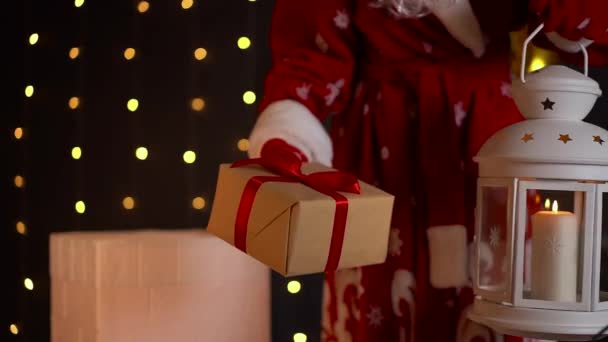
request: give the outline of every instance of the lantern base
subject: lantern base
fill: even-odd
[[[516,307],[489,302],[477,297],[469,314],[469,318],[478,323],[489,327],[502,334],[540,339],[562,341],[589,341],[608,324],[608,311],[585,312]]]

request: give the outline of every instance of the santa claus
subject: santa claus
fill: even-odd
[[[579,42],[589,47],[591,63],[603,63],[601,51],[608,40],[608,1],[598,0],[277,0],[272,22],[271,43],[274,64],[268,75],[260,115],[250,137],[250,157],[257,157],[267,148],[280,148],[285,142],[303,159],[322,163],[354,174],[396,196],[387,259],[384,264],[340,271],[326,276],[322,340],[342,342],[403,342],[498,341],[504,338],[466,319],[467,307],[472,303],[471,278],[468,273],[469,245],[472,240],[477,169],[472,159],[484,141],[497,131],[522,119],[510,96],[511,73],[509,33],[530,24],[544,22],[547,45],[568,54],[577,51]],[[495,264],[490,255],[481,255],[486,267]]]

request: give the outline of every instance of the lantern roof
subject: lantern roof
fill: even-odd
[[[561,92],[566,91],[588,93],[594,94],[599,96],[602,93],[598,83],[594,80],[583,74],[565,66],[561,65],[551,65],[531,73],[526,78],[525,83],[530,90],[558,91]]]
[[[475,159],[480,165],[480,177],[533,177],[583,179],[608,181],[608,130],[598,126],[582,121],[592,109],[597,99],[602,93],[598,83],[582,73],[561,65],[557,65],[544,68],[514,82],[512,94],[520,112],[527,119],[507,127],[496,133],[483,145]],[[597,166],[603,169],[585,169],[585,166]]]

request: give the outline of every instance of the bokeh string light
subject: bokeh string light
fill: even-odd
[[[183,154],[183,160],[187,165],[195,163],[200,149],[200,138],[203,133],[201,119],[208,116],[207,109],[207,99],[206,94],[202,93],[199,75],[206,75],[210,67],[207,59],[209,52],[202,44],[204,40],[205,30],[200,18],[202,12],[206,10],[207,6],[206,2],[200,2],[188,11],[186,18],[188,27],[190,47],[189,51],[193,54],[189,59],[188,67],[190,71],[185,86],[187,99],[183,110],[185,117],[183,129],[186,133],[183,143],[185,148],[190,150]],[[203,226],[202,214],[205,210],[207,203],[201,193],[205,193],[200,176],[204,162],[185,168],[187,198],[183,201],[184,205],[191,204],[188,213],[188,224],[194,226]],[[187,101],[191,102],[188,107]]]
[[[32,310],[29,292],[34,291],[34,283],[26,274],[32,275],[36,267],[28,263],[27,257],[32,249],[32,242],[28,225],[30,221],[29,214],[30,189],[27,182],[30,178],[29,150],[31,152],[30,135],[32,113],[37,111],[39,107],[39,92],[44,93],[40,80],[40,75],[36,73],[35,61],[46,47],[48,34],[44,31],[44,27],[34,25],[31,13],[27,12],[23,17],[23,30],[30,30],[27,41],[23,42],[23,70],[22,79],[27,81],[23,88],[24,96],[20,113],[17,117],[12,132],[16,158],[14,165],[14,175],[13,182],[17,191],[12,193],[17,197],[10,200],[15,205],[10,218],[14,225],[14,230],[9,230],[10,234],[19,242],[8,248],[9,251],[14,248],[16,262],[12,262],[14,272],[7,270],[11,284],[7,284],[9,289],[13,289],[17,291],[4,294],[11,297],[16,307],[12,307],[7,299],[4,308],[10,321],[9,332],[13,335],[26,335],[29,327],[23,322],[28,322],[28,313]],[[31,0],[24,0],[24,8],[31,6]],[[33,29],[42,31],[34,32]],[[21,280],[23,285],[19,286]],[[4,330],[0,340],[4,334]]]
[[[85,0],[73,0],[74,12],[78,22],[77,35],[73,36],[69,42],[71,47],[68,52],[69,64],[74,66],[74,73],[71,73],[70,87],[69,92],[73,95],[68,99],[66,109],[66,115],[70,115],[75,125],[74,133],[71,137],[71,146],[66,146],[71,160],[70,164],[75,175],[74,182],[73,192],[71,197],[74,202],[74,208],[71,216],[73,220],[73,225],[79,225],[82,216],[86,210],[85,202],[81,200],[85,195],[85,179],[84,175],[85,169],[82,159],[86,148],[85,142],[87,113],[83,104],[84,98],[78,95],[86,94],[86,53],[83,57],[83,44],[86,40],[87,12]]]
[[[137,6],[137,9],[139,13],[144,13],[148,11],[150,7],[150,5],[148,1],[140,1]]]
[[[132,15],[129,24],[129,29],[124,38],[129,44],[123,51],[123,62],[127,71],[128,84],[126,96],[131,96],[127,101],[127,120],[129,128],[128,144],[135,150],[134,157],[127,158],[127,181],[116,194],[116,200],[121,206],[125,213],[137,212],[146,200],[138,195],[139,176],[137,165],[142,162],[147,162],[151,152],[145,138],[142,127],[144,126],[143,118],[149,108],[145,106],[146,99],[142,98],[140,79],[139,64],[148,57],[140,47],[145,32],[141,29],[143,17],[150,11],[151,3],[145,0],[133,0],[131,9]],[[131,225],[134,215],[129,215],[124,218],[126,225]]]

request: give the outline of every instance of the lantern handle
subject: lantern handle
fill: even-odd
[[[527,49],[528,45],[537,34],[541,31],[544,26],[544,23],[541,23],[527,38],[524,43],[522,54],[522,63],[520,73],[520,78],[522,83],[526,82],[525,76],[525,72]],[[574,42],[578,45],[583,53],[584,57],[584,75],[588,77],[588,54],[586,48],[582,43],[578,42]]]

